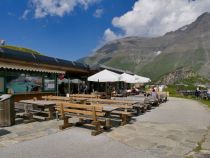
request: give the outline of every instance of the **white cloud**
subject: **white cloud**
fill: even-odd
[[[25,10],[23,14],[20,18],[26,20],[28,15],[30,12],[28,9],[26,10]]]
[[[117,34],[113,32],[110,28],[107,28],[104,32],[103,38],[102,39],[99,43],[92,51],[95,52],[105,44],[111,41],[116,40],[123,37],[121,34]]]
[[[122,37],[121,35],[116,34],[109,28],[104,31],[104,35],[102,43],[104,43],[118,39]]]
[[[96,9],[95,13],[93,15],[94,17],[99,18],[103,15],[104,11],[103,9]]]
[[[76,6],[79,5],[83,7],[85,9],[87,9],[89,5],[99,2],[101,0],[30,0],[30,2],[35,10],[35,18],[42,18],[48,16],[48,15],[53,16],[59,16],[61,17],[65,15],[66,14],[68,14],[73,11]]]
[[[134,36],[153,37],[162,35],[169,31],[173,31],[185,25],[189,24],[195,20],[200,15],[205,12],[210,12],[210,0],[196,0],[192,1],[186,0],[138,0],[133,6],[132,10],[119,17],[114,17],[112,21],[113,26],[119,28],[124,32],[124,36]],[[109,34],[112,36],[118,36],[109,29],[108,34],[105,30],[105,37]]]

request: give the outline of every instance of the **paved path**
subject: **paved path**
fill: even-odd
[[[98,136],[94,137],[90,135],[90,130],[81,128],[74,127],[65,131],[53,134],[32,140],[8,146],[4,148],[0,148],[0,158],[47,158],[67,158],[71,157],[78,158],[91,158],[104,157],[114,158],[118,157],[123,158],[175,158],[183,157],[182,158],[193,156],[197,158],[209,158],[210,156],[208,152],[210,137],[210,132],[208,128],[210,125],[210,113],[208,109],[196,102],[183,99],[172,98],[166,103],[160,104],[162,105],[136,118],[136,120],[131,124],[122,127],[114,128],[112,132],[102,134]]]
[[[187,155],[196,148],[198,143],[202,140],[204,135],[208,132],[208,128],[210,125],[210,113],[208,109],[197,102],[189,100],[174,98],[170,98],[169,102],[161,104],[160,107],[154,109],[144,115],[137,118],[137,121],[130,125],[123,127],[118,128],[112,132],[107,134],[112,138],[123,143],[128,145],[141,151],[150,153],[156,157],[161,158],[169,157],[173,158],[182,157],[183,155]]]

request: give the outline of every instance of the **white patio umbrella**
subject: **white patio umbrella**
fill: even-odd
[[[110,82],[118,82],[119,80],[120,75],[111,71],[105,69],[105,70],[99,72],[89,77],[88,76],[88,81],[96,82],[100,83],[98,82],[105,82],[106,84],[106,93],[107,91],[107,83]]]
[[[135,79],[135,83],[146,83],[151,82],[151,79],[149,78],[137,75],[134,75]]]
[[[120,75],[111,71],[105,69],[105,70],[99,72],[89,77],[88,76],[88,81],[97,82],[118,82],[119,80]]]
[[[124,73],[120,75],[120,81],[128,83],[135,83],[135,77],[132,75],[125,73]]]

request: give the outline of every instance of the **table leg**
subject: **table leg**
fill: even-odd
[[[29,113],[28,106],[28,104],[23,104],[24,106],[24,113],[27,114]]]
[[[105,114],[106,117],[104,129],[107,130],[109,130],[110,129],[112,125],[111,124],[111,112],[106,112],[106,116]]]
[[[48,115],[48,119],[53,119],[53,115],[54,109],[53,107],[49,107]]]
[[[139,116],[141,112],[140,107],[136,107],[136,115]]]

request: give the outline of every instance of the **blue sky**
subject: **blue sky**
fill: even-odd
[[[89,55],[93,49],[100,45],[103,40],[103,36],[104,32],[107,28],[113,28],[112,23],[113,17],[120,16],[128,11],[132,9],[132,7],[135,1],[131,0],[121,0],[102,0],[96,3],[90,4],[86,9],[82,6],[77,5],[74,10],[61,16],[53,15],[54,16],[49,15],[40,18],[36,18],[34,14],[34,9],[29,0],[0,0],[0,39],[4,39],[8,45],[12,45],[24,47],[33,49],[38,51],[46,55],[71,60],[75,60],[82,57]],[[30,11],[24,19],[23,15],[26,10]],[[97,15],[95,15],[96,10],[99,10]]]
[[[105,43],[113,40],[129,36],[152,37],[160,36],[170,31],[174,31],[179,28],[191,23],[204,12],[210,12],[210,0],[0,0],[0,39],[4,39],[8,45],[14,45],[34,49],[46,55],[69,60],[76,60],[82,57],[88,56],[94,49],[98,48]]]

